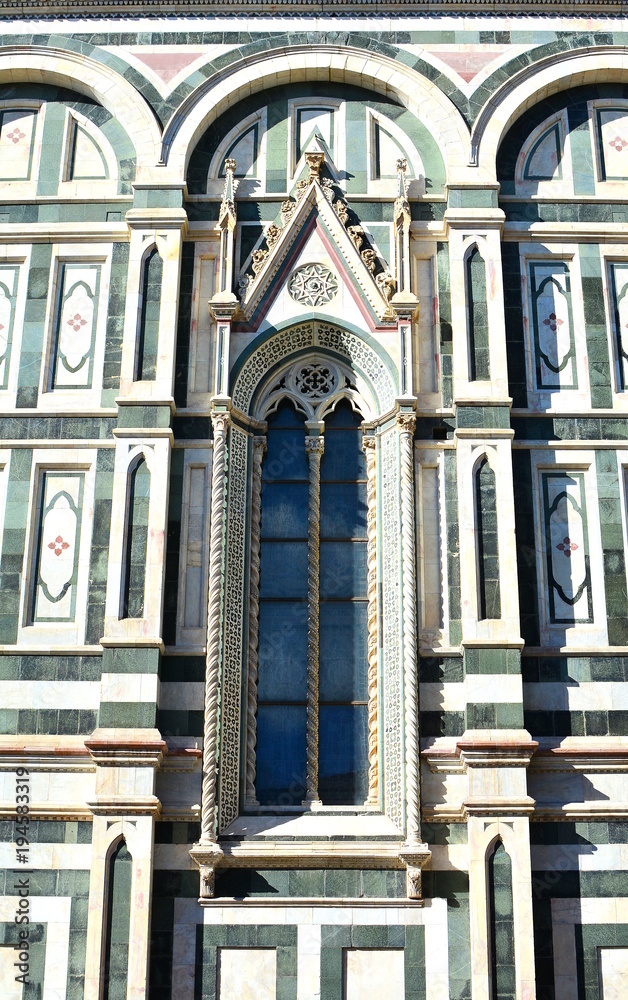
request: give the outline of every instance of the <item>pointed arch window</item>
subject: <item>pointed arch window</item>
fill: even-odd
[[[144,618],[145,608],[146,567],[147,563],[150,490],[150,472],[143,456],[135,465],[130,473],[127,515],[123,596],[121,618]]]
[[[162,293],[163,263],[156,246],[144,257],[138,326],[137,346],[135,368],[135,381],[156,380],[159,326]]]
[[[495,473],[485,456],[476,467],[474,476],[475,496],[475,523],[477,573],[478,581],[478,620],[501,618],[501,604],[498,539],[496,483]]]
[[[514,919],[512,873],[511,859],[505,849],[502,841],[498,839],[488,859],[487,871],[489,906],[489,941],[491,984],[491,1000],[515,1000],[516,992],[514,941]]]
[[[469,348],[469,376],[471,381],[486,381],[490,379],[489,347],[488,314],[486,276],[486,266],[478,247],[474,245],[466,257],[466,281]]]
[[[298,807],[305,801],[334,805],[364,804],[368,790],[367,598],[366,471],[362,447],[362,417],[345,398],[325,414],[323,421],[307,421],[291,400],[283,399],[267,420],[267,448],[262,465],[261,494],[256,770],[255,793],[259,805]]]
[[[132,869],[132,858],[125,841],[121,838],[109,857],[105,910],[106,915],[102,994],[102,1000],[113,1000],[126,996],[127,990],[131,903]]]

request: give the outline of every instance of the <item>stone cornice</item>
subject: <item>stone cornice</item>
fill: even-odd
[[[69,14],[82,17],[116,16],[123,20],[129,17],[208,14],[231,17],[237,13],[273,18],[300,13],[310,14],[317,17],[324,15],[336,16],[340,14],[369,17],[396,14],[405,17],[429,13],[496,14],[520,15],[534,13],[579,15],[589,17],[594,14],[616,15],[624,13],[628,8],[628,0],[591,0],[586,5],[570,0],[526,0],[514,3],[507,0],[367,0],[247,0],[128,0],[4,0],[0,12],[0,19],[14,19],[21,17],[51,18]]]

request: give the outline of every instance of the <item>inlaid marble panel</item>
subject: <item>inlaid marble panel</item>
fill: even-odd
[[[597,111],[597,125],[600,162],[602,173],[601,180],[623,180],[628,178],[628,107],[621,108],[608,108]]]
[[[578,385],[571,306],[571,296],[568,263],[560,261],[530,261],[529,266],[530,312],[532,319],[534,340],[536,389],[577,389]]]
[[[549,608],[551,624],[589,623],[593,621],[590,576],[586,506],[584,491],[584,475],[581,471],[569,473],[544,473],[542,478]]]
[[[75,616],[80,534],[84,483],[84,473],[54,472],[44,472],[42,481],[34,593],[32,618],[33,622],[72,622]]]
[[[55,352],[53,364],[52,388],[91,388],[92,380],[101,268],[100,264],[62,263],[59,277],[60,291],[59,305],[57,313]]]
[[[15,306],[19,274],[19,265],[14,265],[0,266],[0,389],[7,389],[8,382],[15,313]]]
[[[8,181],[17,180],[30,180],[32,168],[35,126],[37,116],[35,110],[20,110],[16,109],[4,111],[0,117],[0,180]]]

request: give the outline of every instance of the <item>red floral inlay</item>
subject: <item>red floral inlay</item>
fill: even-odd
[[[54,555],[59,556],[62,552],[70,547],[68,543],[64,541],[60,534],[54,541],[48,544],[48,548],[54,550]]]
[[[71,326],[76,333],[82,326],[86,325],[87,321],[82,318],[80,314],[77,313],[67,321],[67,325]]]
[[[564,321],[558,318],[555,313],[551,313],[548,318],[543,321],[544,325],[548,325],[553,332],[555,332],[558,326],[563,325]]]
[[[627,141],[618,135],[614,139],[609,142],[609,145],[614,148],[617,152],[621,152],[628,144],[628,141]]]
[[[26,137],[25,133],[21,132],[20,128],[16,126],[12,131],[7,133],[7,139],[11,140],[12,144],[18,144],[22,139]]]
[[[569,536],[565,536],[563,542],[558,543],[556,547],[561,552],[568,558],[570,558],[572,552],[577,550],[579,546],[575,543],[570,540]]]

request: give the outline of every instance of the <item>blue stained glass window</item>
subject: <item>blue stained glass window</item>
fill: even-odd
[[[258,708],[257,727],[257,768],[256,791],[258,801],[263,805],[300,805],[305,796],[306,758],[306,709],[304,705],[269,705],[260,703]]]
[[[319,795],[324,804],[360,804],[364,802],[368,789],[368,775],[366,766],[368,735],[367,705],[336,705],[330,706],[321,704],[319,716]]]
[[[325,443],[321,466],[320,573],[319,734],[319,795],[324,804],[363,804],[367,793],[368,766],[367,759],[367,710],[366,661],[367,657],[366,472],[362,447],[361,416],[342,400],[325,420]]]
[[[301,805],[306,785],[308,528],[309,472],[305,449],[305,418],[286,400],[268,417],[267,448],[262,467],[256,795],[262,805]],[[324,450],[321,462],[320,530],[319,717],[319,794],[324,804],[359,805],[366,799],[368,778],[367,657],[366,473],[362,445],[361,417],[343,400],[325,420]]]
[[[267,448],[262,467],[259,638],[258,653],[257,771],[255,792],[261,805],[300,805],[305,793],[307,663],[308,507],[308,465],[305,449],[305,419],[286,401],[268,419]]]

